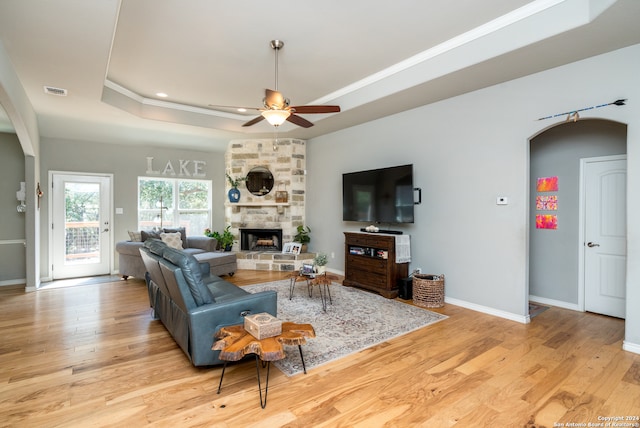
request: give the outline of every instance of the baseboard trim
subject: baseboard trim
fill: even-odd
[[[459,306],[479,312],[494,316],[495,316],[524,324],[530,323],[530,319],[529,315],[520,315],[504,311],[499,310],[494,308],[484,306],[448,297],[445,296],[445,302],[454,305]]]
[[[0,286],[8,286],[24,284],[26,283],[26,278],[21,278],[23,279],[16,279],[0,281]]]
[[[551,306],[572,310],[580,312],[584,312],[579,308],[577,304],[551,299],[541,297],[532,295],[529,295],[529,300],[538,303]]]
[[[626,341],[623,341],[623,344],[622,349],[626,351],[638,354],[640,354],[640,344],[637,344]]]

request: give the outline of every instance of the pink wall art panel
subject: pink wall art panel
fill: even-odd
[[[551,196],[536,196],[536,210],[541,211],[545,210],[554,211],[558,209],[558,200],[556,195]]]
[[[554,230],[557,229],[557,215],[539,214],[536,217],[536,229],[550,229]]]
[[[552,177],[542,177],[537,179],[537,192],[547,192],[558,191],[558,179],[557,175]]]

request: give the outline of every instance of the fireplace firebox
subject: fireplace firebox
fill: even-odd
[[[282,229],[256,229],[240,228],[240,238],[241,250],[248,251],[282,251]]]

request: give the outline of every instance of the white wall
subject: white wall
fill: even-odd
[[[416,223],[403,229],[412,236],[412,267],[420,266],[425,272],[446,274],[446,296],[449,301],[522,321],[526,321],[528,289],[528,187],[529,139],[564,119],[537,121],[540,117],[626,98],[630,101],[625,107],[612,106],[582,113],[582,117],[599,117],[628,124],[628,222],[628,307],[640,306],[640,279],[640,107],[640,44],[631,47],[495,86],[310,140],[308,144],[308,190],[307,221],[313,231],[310,250],[336,253],[328,267],[339,270],[344,270],[343,230],[356,230],[361,224],[344,224],[341,219],[341,174],[345,172],[413,162],[416,185],[423,188],[423,204],[416,207]],[[626,341],[632,344],[640,344],[640,311],[628,310]],[[496,196],[508,196],[509,206],[496,206]]]

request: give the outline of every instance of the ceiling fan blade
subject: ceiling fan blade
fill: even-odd
[[[236,111],[240,109],[248,110],[261,111],[261,109],[256,107],[233,106],[223,105],[218,105],[208,104],[208,107],[214,109],[221,109],[236,110]]]
[[[263,120],[265,118],[261,115],[243,124],[242,126],[245,127],[251,126]]]
[[[280,92],[271,90],[266,88],[265,93],[265,103],[267,107],[272,108],[282,109],[287,106],[285,106],[285,99]]]
[[[290,108],[297,113],[305,114],[322,113],[333,113],[340,112],[340,106],[328,105],[309,105],[305,106],[295,106]]]
[[[297,115],[292,113],[290,116],[288,116],[286,120],[304,128],[309,128],[313,126],[314,126],[314,124],[307,120]]]

